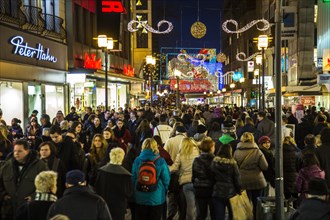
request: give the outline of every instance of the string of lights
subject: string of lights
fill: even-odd
[[[249,61],[253,59],[255,57],[262,54],[260,53],[262,52],[257,52],[248,57],[247,56],[244,52],[241,52],[236,55],[236,60],[241,61]]]
[[[145,33],[148,31],[152,33],[159,34],[165,34],[170,33],[173,29],[173,25],[171,22],[164,20],[159,21],[157,25],[158,29],[159,30],[156,30],[150,26],[148,25],[148,21],[141,21],[141,17],[137,16],[137,19],[139,20],[132,20],[128,23],[127,27],[129,32],[135,32],[142,28],[143,28],[143,32]],[[167,23],[167,29],[162,31],[160,31],[160,27],[165,24],[166,25]]]
[[[249,23],[243,27],[239,29],[238,28],[238,23],[236,20],[230,19],[231,20],[226,20],[222,25],[222,29],[227,33],[234,33],[238,34],[246,31],[255,25],[259,23],[263,23],[264,26],[261,28],[260,29],[257,25],[257,29],[260,31],[265,31],[269,29],[270,25],[268,21],[264,19],[254,20]],[[229,30],[227,26],[228,23],[232,23],[236,28],[235,30]]]

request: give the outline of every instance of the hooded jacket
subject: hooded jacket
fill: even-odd
[[[310,198],[303,201],[297,210],[293,215],[290,220],[329,220],[330,218],[330,204],[322,200],[315,198]]]
[[[211,170],[211,164],[213,160],[214,156],[212,153],[204,153],[202,152],[199,157],[196,157],[193,162],[192,173],[192,181],[195,191],[195,196],[198,197],[211,197],[213,189],[213,176]]]
[[[236,161],[233,159],[229,159],[216,156],[213,160],[213,161],[211,165],[211,170],[214,177],[214,181],[215,183],[213,188],[213,192],[212,196],[215,197],[226,198],[230,198],[234,196],[241,191],[241,186],[240,177]]]

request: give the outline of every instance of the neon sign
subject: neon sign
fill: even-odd
[[[121,1],[102,1],[102,12],[107,13],[112,13],[110,12],[119,13],[126,13],[126,9],[123,6]]]
[[[101,69],[101,58],[100,58],[96,60],[96,55],[92,53],[90,57],[89,57],[88,53],[85,53],[84,58],[85,58],[84,61],[84,68],[97,69]]]
[[[123,66],[123,73],[124,75],[134,77],[134,68],[132,68],[130,64],[126,65],[125,63]]]
[[[11,38],[10,42],[14,47],[13,53],[16,55],[23,56],[30,58],[34,58],[38,60],[45,61],[47,61],[55,63],[57,62],[57,58],[49,53],[49,48],[44,48],[42,44],[38,43],[36,48],[30,47],[29,48],[28,43],[24,42],[24,40],[22,36],[15,36]]]

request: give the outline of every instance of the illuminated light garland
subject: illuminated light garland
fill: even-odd
[[[222,28],[225,32],[230,33],[236,33],[236,34],[244,32],[252,27],[258,23],[263,23],[264,26],[261,28],[257,27],[258,30],[261,31],[265,31],[269,29],[270,25],[268,21],[264,19],[254,20],[249,23],[243,27],[239,29],[238,28],[238,24],[236,20],[231,19],[226,21],[222,24]],[[228,23],[232,23],[236,28],[236,30],[229,30],[227,27],[227,25]]]
[[[203,63],[206,59],[208,57],[204,54],[198,54],[197,53],[196,58],[189,55],[185,53],[181,53],[177,55],[177,59],[181,62],[186,62],[187,60],[193,62]]]
[[[229,71],[224,74],[221,75],[221,73],[218,69],[215,73],[215,76],[219,78],[222,77],[222,78],[227,76],[228,75],[233,75],[236,73],[233,71]]]
[[[255,57],[262,54],[261,52],[257,52],[248,57],[246,55],[244,52],[241,52],[236,55],[236,60],[241,61],[249,61],[253,59]]]
[[[171,22],[164,20],[159,21],[157,25],[158,29],[158,30],[153,29],[152,27],[148,25],[147,21],[141,21],[141,17],[136,16],[138,20],[133,20],[128,23],[127,27],[129,32],[135,32],[142,28],[144,28],[143,30],[144,32],[148,31],[157,34],[166,34],[172,31],[173,29],[173,25]],[[159,30],[159,29],[163,24],[167,24],[168,26],[166,30],[162,31]],[[134,23],[137,26],[133,27]]]

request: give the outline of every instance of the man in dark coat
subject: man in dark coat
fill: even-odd
[[[34,198],[35,189],[34,180],[37,175],[41,172],[47,170],[46,164],[37,158],[36,152],[30,150],[28,143],[24,140],[17,140],[14,146],[13,154],[9,155],[9,159],[5,163],[1,169],[0,174],[0,198],[2,202],[2,219],[12,219],[15,213],[17,208],[25,202],[30,201],[33,196]]]
[[[268,119],[265,112],[258,112],[258,113],[257,117],[259,122],[257,126],[257,129],[261,132],[261,136],[268,136],[270,139],[272,144],[274,145],[275,143],[275,126],[274,122]]]
[[[329,189],[325,180],[320,178],[313,178],[315,179],[311,179],[308,185],[307,199],[303,200],[301,204],[297,210],[292,216],[290,219],[293,220],[326,220],[330,219],[330,205],[328,201],[329,193]]]
[[[50,136],[57,149],[57,155],[60,160],[65,164],[67,170],[69,171],[71,170],[80,168],[79,155],[78,149],[77,149],[76,145],[71,138],[67,136],[63,137],[61,134],[61,130],[59,126],[53,125],[50,129]]]
[[[127,200],[133,193],[133,187],[131,179],[131,173],[129,172],[121,165],[125,155],[125,153],[123,149],[117,147],[111,150],[110,155],[110,163],[100,168],[95,184],[95,190],[98,194],[104,198],[108,206],[113,219],[118,220],[125,220],[125,215],[127,204]]]
[[[320,168],[325,171],[325,178],[329,188],[330,186],[330,128],[324,128],[321,132],[321,140],[322,144],[317,150],[317,154],[320,164]]]
[[[112,219],[107,205],[103,198],[95,193],[88,187],[86,185],[85,176],[83,172],[79,170],[72,170],[66,174],[66,189],[62,198],[58,200],[49,208],[47,220],[58,214],[66,215],[71,220],[110,220]]]

